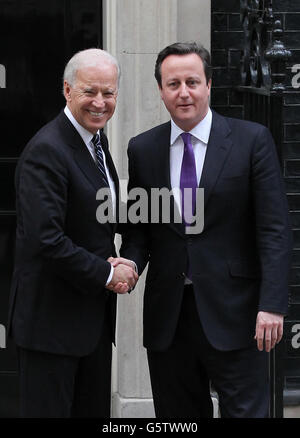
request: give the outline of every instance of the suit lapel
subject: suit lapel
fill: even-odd
[[[104,135],[102,131],[101,132],[101,143],[104,153],[105,153],[106,163],[108,167],[111,176],[113,180],[115,185],[116,201],[116,223],[111,225],[113,225],[113,229],[115,232],[117,225],[119,221],[119,201],[120,203],[119,194],[119,180],[115,166],[109,150],[107,137]]]
[[[213,111],[212,126],[203,167],[203,169],[199,187],[204,188],[204,193],[205,205],[206,205],[211,194],[222,169],[229,152],[232,146],[232,142],[230,136],[231,131],[224,117],[219,115]]]
[[[211,131],[207,148],[202,174],[199,185],[200,188],[204,188],[204,197],[206,205],[221,172],[232,146],[232,141],[230,137],[231,130],[227,123],[225,118],[219,115],[213,111],[213,115]],[[157,147],[154,159],[159,161],[157,167],[157,188],[167,187],[171,191],[170,172],[170,139],[171,123],[163,125],[163,129],[158,138],[156,143]],[[180,223],[175,223],[171,220],[170,227],[184,238],[185,234],[184,224]],[[171,198],[171,214],[176,208],[178,212],[177,206],[173,198]]]
[[[155,186],[159,188],[167,187],[171,191],[170,172],[170,133],[171,127],[170,123],[166,123],[162,128],[162,129],[154,140],[155,147],[154,149],[154,160],[153,160],[156,178]]]
[[[156,181],[153,185],[153,187],[162,188],[167,188],[170,192],[172,189],[171,185],[170,170],[170,145],[171,123],[169,122],[161,126],[162,130],[158,132],[155,144],[156,148],[154,149],[154,153]],[[173,197],[171,197],[170,202],[170,220],[169,224],[172,229],[183,237],[185,234],[184,224],[180,223],[174,223],[174,217],[179,217],[179,213],[177,205]]]
[[[74,158],[79,167],[96,190],[106,186],[97,167],[91,155],[83,141],[80,135],[66,116],[62,110],[58,117],[59,124],[66,142],[74,151]],[[105,135],[101,131],[101,141],[109,169],[117,189],[119,185],[117,173],[108,149],[108,143]]]
[[[74,152],[74,157],[76,162],[78,166],[93,186],[96,191],[103,187],[107,187],[102,177],[100,172],[94,162],[86,146],[83,144],[80,148],[76,148]]]
[[[92,185],[96,191],[106,186],[104,181],[91,155],[83,141],[80,135],[66,116],[62,110],[57,119],[62,133],[62,134],[66,142],[74,151],[74,159],[78,166]],[[119,181],[113,161],[108,148],[108,142],[106,137],[101,131],[101,142],[105,155],[107,164],[112,178],[115,184],[117,202],[116,209],[118,212],[119,192]]]
[[[62,110],[58,118],[58,122],[61,129],[62,136],[64,137],[66,143],[73,149],[74,153],[74,158],[78,166],[85,175],[95,189],[96,191],[102,187],[106,187],[100,173],[95,163],[82,139],[80,135],[67,117]]]
[[[115,166],[109,150],[107,137],[104,135],[102,131],[101,132],[101,143],[104,153],[105,153],[106,163],[110,172],[110,174],[115,184],[117,195],[118,197],[119,185],[119,180]]]
[[[107,187],[96,164],[91,156],[91,155],[83,141],[80,147],[76,147],[74,151],[74,157],[77,164],[82,171],[90,182],[96,191],[102,188],[107,188]],[[116,214],[118,218],[119,192],[119,182],[117,174],[112,158],[108,149],[108,143],[106,138],[102,132],[101,135],[101,145],[105,154],[106,162],[110,172],[112,178],[115,184],[116,202]],[[111,223],[113,233],[116,228],[117,224],[118,223],[115,222]]]
[[[200,188],[204,188],[204,197],[206,205],[220,174],[226,159],[232,146],[232,142],[230,136],[231,131],[227,123],[225,118],[219,115],[213,111],[212,125],[203,168],[202,174],[199,185]],[[158,171],[158,187],[167,187],[171,191],[170,172],[170,139],[171,123],[163,125],[163,130],[157,141],[157,145],[156,156],[159,160]],[[182,223],[175,223],[171,221],[170,226],[178,233],[183,236],[186,234]],[[171,200],[171,212],[178,208],[173,198]]]

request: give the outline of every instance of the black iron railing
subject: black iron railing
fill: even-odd
[[[286,74],[286,65],[292,53],[285,48],[283,41],[283,32],[280,20],[274,20],[272,0],[241,0],[240,4],[241,14],[240,14],[244,32],[244,44],[241,59],[241,85],[237,88],[243,95],[244,118],[264,124],[270,129],[276,144],[280,162],[283,167],[283,155],[282,151],[283,139],[283,128],[284,124],[283,115]],[[284,343],[282,342],[270,354],[271,407],[270,416],[274,418],[283,418],[283,400],[284,378],[283,362],[284,354]]]

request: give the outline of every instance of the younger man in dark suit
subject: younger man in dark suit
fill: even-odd
[[[164,222],[161,214],[159,223],[143,223],[132,225],[124,239],[121,254],[135,262],[140,274],[149,262],[144,299],[144,344],[147,349],[155,409],[157,417],[212,417],[210,386],[211,380],[219,396],[221,416],[238,418],[267,417],[269,404],[268,367],[268,352],[280,341],[283,331],[283,318],[287,310],[288,280],[291,239],[287,203],[275,147],[269,131],[259,124],[223,117],[210,109],[211,72],[209,52],[195,43],[176,43],[161,50],[157,59],[155,73],[162,99],[171,116],[171,121],[132,138],[129,143],[129,190],[142,187],[151,199],[151,189],[190,189],[194,195],[199,187],[204,189],[204,227],[201,233],[188,233],[191,229],[190,220]],[[186,214],[185,196],[175,196],[171,206]],[[116,266],[125,260],[119,259],[114,262]],[[190,204],[187,209],[195,213]]]

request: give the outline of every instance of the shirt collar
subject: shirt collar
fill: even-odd
[[[73,125],[82,138],[85,144],[88,145],[91,141],[94,135],[79,124],[68,107],[69,106],[65,106],[64,112],[65,114]]]
[[[207,113],[205,117],[191,130],[189,131],[192,135],[205,144],[207,144],[209,139],[211,129],[212,121],[212,112],[210,108],[209,108]],[[171,118],[171,131],[170,144],[173,145],[177,139],[184,131],[176,125],[174,121]]]

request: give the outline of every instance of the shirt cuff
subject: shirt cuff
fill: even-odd
[[[138,274],[138,271],[136,263],[132,260],[130,260],[134,265],[135,272]]]
[[[114,271],[114,267],[112,266],[111,265],[111,270],[108,278],[106,283],[106,287],[111,281],[113,276]]]

